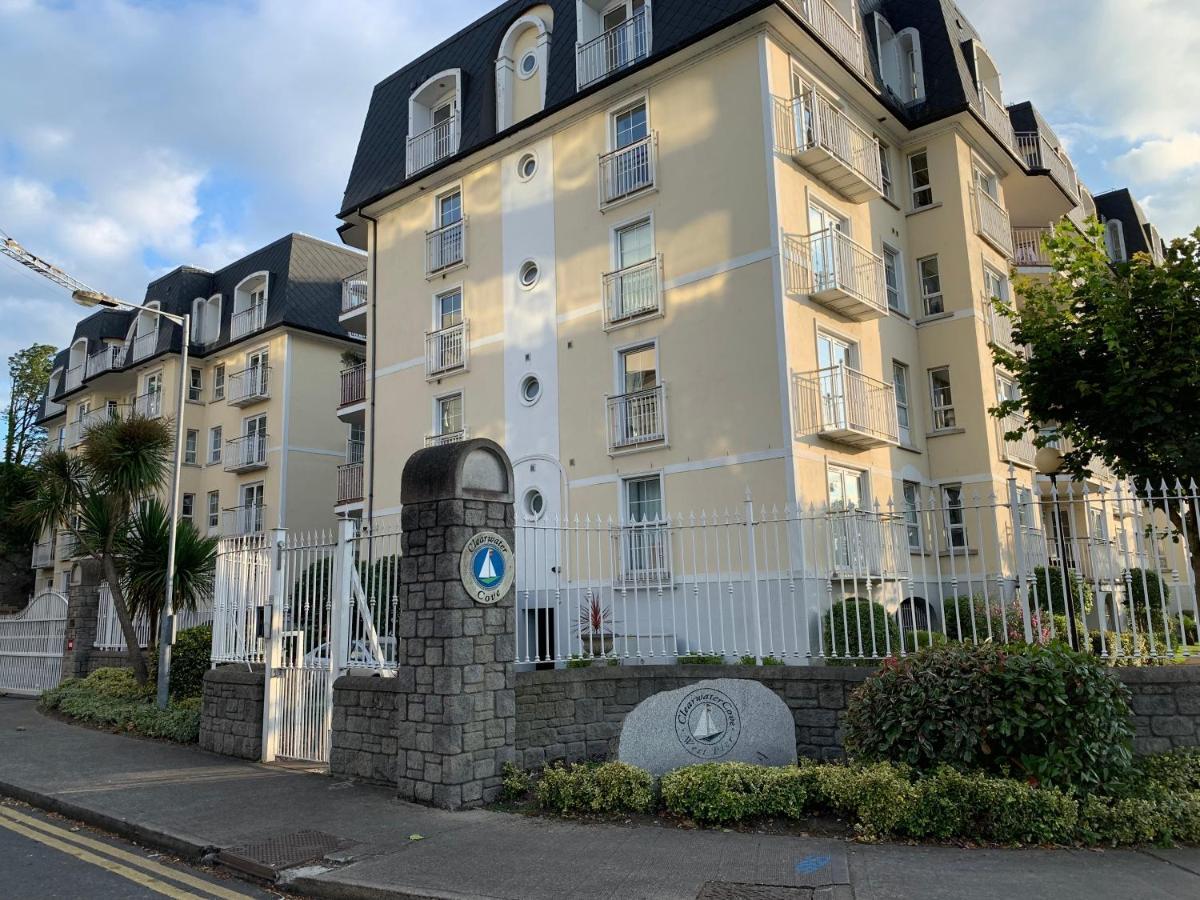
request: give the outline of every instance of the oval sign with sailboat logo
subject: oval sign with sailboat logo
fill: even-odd
[[[481,532],[470,538],[464,548],[461,556],[460,571],[462,582],[474,600],[482,604],[493,605],[504,597],[512,585],[515,573],[511,548],[502,536],[493,532]]]
[[[720,759],[732,750],[740,737],[741,723],[739,710],[732,700],[721,691],[703,687],[687,694],[678,706],[675,719],[677,737],[685,749],[695,757],[708,760]]]

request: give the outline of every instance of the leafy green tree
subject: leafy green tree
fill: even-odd
[[[1160,266],[1141,253],[1127,263],[1112,265],[1104,251],[1102,230],[1094,222],[1085,236],[1068,223],[1061,223],[1046,242],[1055,274],[1047,280],[1016,279],[1019,308],[997,301],[997,309],[1013,321],[1015,343],[1029,347],[1028,354],[992,348],[996,361],[1015,375],[1022,397],[1001,403],[993,412],[999,416],[1023,412],[1038,444],[1045,444],[1047,424],[1070,443],[1064,464],[1073,477],[1085,477],[1094,457],[1102,460],[1120,476],[1132,478],[1140,486],[1200,480],[1200,264],[1200,229],[1171,243]],[[1200,535],[1193,523],[1184,529],[1179,504],[1161,504],[1180,535],[1186,534],[1194,568],[1200,577]]]
[[[6,416],[4,463],[22,465],[30,463],[38,454],[45,441],[45,430],[35,423],[41,414],[43,400],[52,370],[55,348],[49,345],[36,343],[13,354],[8,360],[11,391]]]

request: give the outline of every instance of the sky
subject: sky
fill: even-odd
[[[0,228],[94,288],[138,302],[148,281],[182,263],[216,269],[292,230],[336,241],[336,216],[373,85],[494,6],[499,0],[22,0],[0,0]],[[1200,21],[1200,3],[1167,0],[958,0],[1002,70],[1005,102],[1032,99],[1068,145],[1073,161],[1093,193],[1129,186],[1168,240],[1200,226]],[[0,258],[0,360],[36,340],[63,346],[82,313],[59,288]],[[0,402],[7,403],[7,370],[0,372]]]

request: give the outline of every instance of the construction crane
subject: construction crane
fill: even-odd
[[[69,291],[73,296],[80,295],[90,301],[88,305],[99,305],[116,307],[121,304],[110,296],[97,291],[70,275],[60,268],[30,252],[0,228],[0,253],[36,273]]]

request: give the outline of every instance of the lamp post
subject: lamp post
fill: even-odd
[[[1069,640],[1073,649],[1080,650],[1076,626],[1074,609],[1071,601],[1072,587],[1068,582],[1066,545],[1061,523],[1061,509],[1058,502],[1057,479],[1062,467],[1064,456],[1058,446],[1046,446],[1037,450],[1035,457],[1035,465],[1038,471],[1050,479],[1054,508],[1053,520],[1056,544],[1062,580],[1063,595]],[[1049,609],[1053,615],[1052,603]]]
[[[184,418],[187,384],[188,354],[190,338],[190,316],[169,314],[159,309],[138,306],[95,291],[77,290],[72,293],[73,300],[80,305],[89,308],[100,307],[133,310],[140,314],[149,313],[181,326],[182,335],[178,398],[175,422],[175,443],[170,492],[169,519],[169,542],[164,603],[160,617],[159,640],[159,655],[157,677],[157,706],[166,710],[169,700],[169,685],[172,647],[174,639],[174,622],[173,593],[176,564],[176,550],[179,515],[179,498],[183,450]]]

